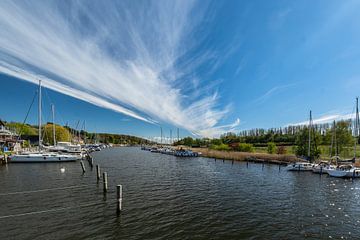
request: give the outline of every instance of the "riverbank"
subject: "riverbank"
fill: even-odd
[[[263,163],[261,162],[276,164],[286,164],[299,161],[303,161],[303,159],[301,159],[293,155],[281,155],[277,154],[257,153],[244,152],[226,151],[222,151],[214,150],[206,148],[191,148],[191,150],[197,152],[201,152],[204,157],[212,158],[229,160],[240,161],[258,162]]]

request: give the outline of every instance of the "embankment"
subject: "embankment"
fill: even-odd
[[[256,153],[243,152],[227,151],[223,151],[213,150],[205,148],[192,148],[193,151],[200,152],[202,153],[202,156],[212,158],[229,160],[242,161],[257,162],[261,163],[263,162],[267,163],[280,164],[287,164],[292,162],[303,161],[303,160],[293,155],[280,155],[276,154]]]

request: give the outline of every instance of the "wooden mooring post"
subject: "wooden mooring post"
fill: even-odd
[[[119,214],[121,212],[122,208],[122,185],[117,185],[117,214]]]
[[[8,163],[8,158],[7,154],[4,154],[3,159],[3,163],[6,164]]]
[[[103,192],[106,193],[108,189],[108,185],[107,172],[104,172],[103,175]]]
[[[81,159],[80,163],[82,168],[83,173],[85,173],[86,172],[84,163]]]
[[[98,165],[96,165],[97,180],[97,182],[99,182],[101,177],[100,170],[100,166]]]

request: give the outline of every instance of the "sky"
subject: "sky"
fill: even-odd
[[[180,136],[215,137],[227,131],[237,132],[246,129],[280,127],[292,124],[306,123],[310,109],[316,122],[326,122],[351,116],[354,112],[355,99],[360,90],[360,1],[319,0],[313,1],[256,1],[219,0],[215,1],[167,0],[97,1],[93,0],[65,1],[5,0],[0,2],[0,90],[1,98],[0,119],[23,122],[37,88],[38,80],[43,82],[43,121],[51,121],[50,104],[55,104],[56,122],[76,126],[77,122],[86,122],[86,129],[90,131],[128,134],[145,137],[159,137],[161,127],[165,136],[176,135],[176,129],[180,128]],[[36,101],[30,112],[27,123],[37,123]]]

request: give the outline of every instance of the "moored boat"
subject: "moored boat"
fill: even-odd
[[[312,171],[315,165],[311,163],[305,162],[295,162],[297,163],[292,163],[286,166],[288,167],[284,168],[289,171]]]

